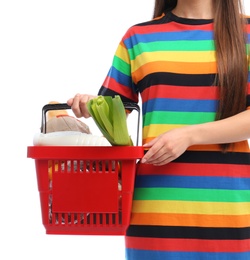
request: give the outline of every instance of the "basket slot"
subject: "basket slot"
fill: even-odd
[[[121,213],[88,213],[90,214],[84,213],[54,213],[50,216],[50,219],[49,223],[53,225],[62,226],[70,225],[71,226],[91,227],[96,226],[101,227],[99,226],[105,227],[120,226],[122,223],[122,217]]]

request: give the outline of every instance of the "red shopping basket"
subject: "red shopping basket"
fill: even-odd
[[[27,152],[28,158],[35,159],[35,163],[42,216],[42,221],[47,234],[84,235],[124,235],[129,224],[132,201],[135,173],[137,160],[143,156],[144,152],[142,147],[138,146],[109,146],[111,147],[97,146],[86,147],[80,146],[29,146]]]

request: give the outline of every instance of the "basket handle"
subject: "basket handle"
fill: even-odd
[[[64,110],[71,109],[71,107],[66,103],[60,103],[56,104],[47,104],[43,106],[42,111],[42,116],[41,129],[41,133],[46,133],[47,128],[46,127],[46,113],[51,110]],[[137,133],[136,144],[138,147],[139,139],[139,135],[140,117],[140,108],[138,104],[131,102],[123,102],[125,109],[131,110],[136,110],[138,114],[137,119]]]

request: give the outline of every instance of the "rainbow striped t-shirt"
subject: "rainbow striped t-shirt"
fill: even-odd
[[[250,259],[250,152],[247,140],[235,144],[232,150],[226,153],[221,152],[218,145],[204,145],[191,147],[181,156],[169,164],[161,166],[138,164],[134,193],[131,222],[126,235],[126,256],[128,260],[197,259],[232,259],[243,260]],[[143,120],[142,143],[148,142],[160,134],[177,127],[214,121],[219,101],[219,92],[215,82],[217,70],[216,63],[215,47],[213,35],[213,20],[200,20],[180,18],[168,12],[157,19],[133,26],[127,30],[116,51],[111,68],[99,92],[102,95],[120,95],[124,101],[141,102]],[[246,109],[250,107],[250,83],[248,86],[247,105]]]

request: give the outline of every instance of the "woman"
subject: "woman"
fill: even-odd
[[[124,101],[138,102],[140,96],[142,104],[143,124],[143,145],[147,151],[138,166],[135,187],[131,221],[126,236],[126,256],[128,260],[183,259],[250,259],[250,152],[247,140],[250,136],[250,85],[248,81],[247,34],[250,28],[247,24],[248,20],[243,17],[241,0],[155,0],[153,20],[133,26],[126,33],[122,39],[115,54],[112,66],[98,94],[113,96],[119,94]],[[77,117],[89,117],[85,103],[94,96],[78,94],[68,102]]]

